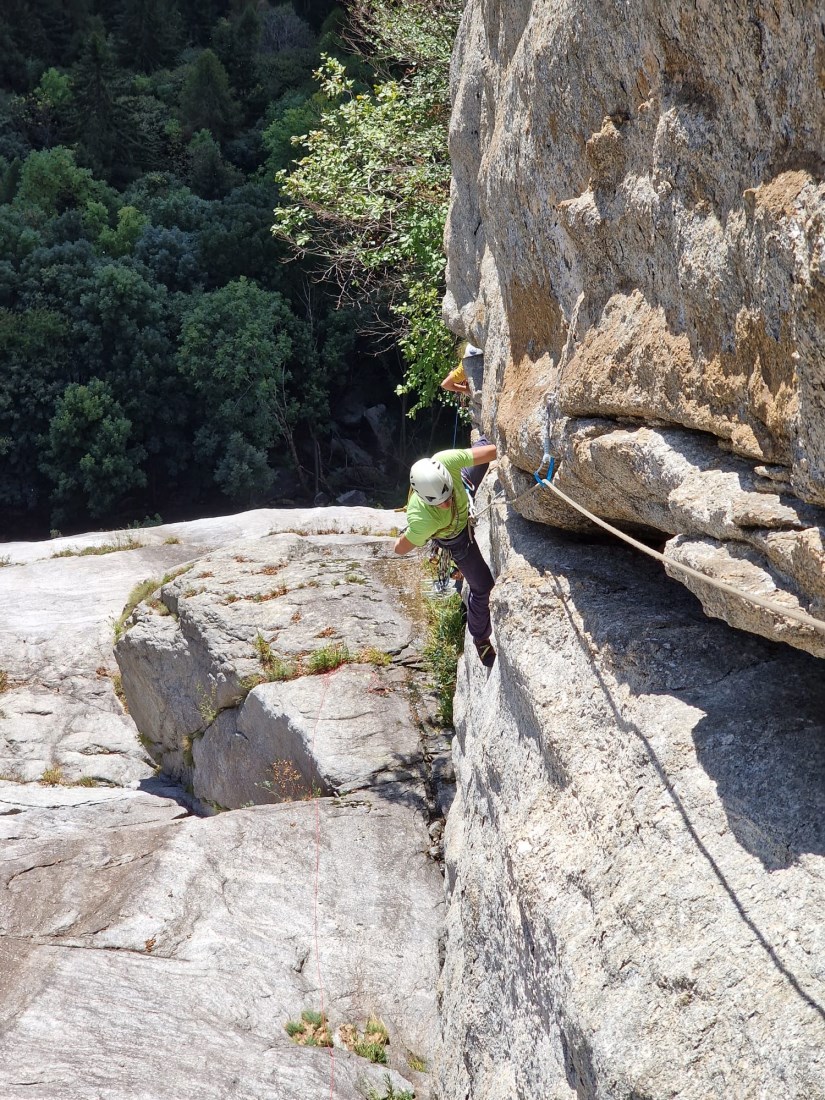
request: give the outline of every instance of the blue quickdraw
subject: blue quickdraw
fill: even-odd
[[[533,475],[536,482],[539,484],[552,482],[555,470],[555,461],[553,457],[546,453],[542,457],[540,465]],[[540,472],[545,463],[547,466],[547,471],[543,477]]]

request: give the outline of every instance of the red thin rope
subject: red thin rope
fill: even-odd
[[[317,795],[313,793],[313,801],[315,809],[315,825],[316,851],[314,889],[314,913],[313,917],[315,952],[321,1016],[325,1019],[324,1006],[324,990],[321,972],[318,927],[319,882],[320,856],[320,820],[319,799]],[[313,728],[311,742],[311,759],[315,760],[315,747],[316,733],[332,672],[324,673],[324,685],[318,710]],[[328,1047],[330,1058],[330,1088],[329,1095],[332,1100],[334,1093],[334,1079],[335,1069],[334,1046]]]

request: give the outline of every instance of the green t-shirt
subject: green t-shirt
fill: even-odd
[[[433,537],[445,539],[455,537],[467,526],[469,505],[468,495],[461,479],[461,469],[474,465],[474,455],[471,449],[444,450],[432,456],[446,467],[453,481],[453,493],[449,508],[441,508],[427,504],[413,491],[406,508],[407,524],[406,537],[414,546],[422,546]]]

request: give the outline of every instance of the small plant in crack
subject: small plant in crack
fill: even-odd
[[[387,1064],[387,1053],[386,1048],[389,1044],[389,1034],[383,1022],[375,1016],[370,1016],[365,1024],[363,1033],[359,1033],[358,1028],[351,1024],[342,1025],[339,1029],[339,1037],[346,1048],[376,1064]]]
[[[288,1035],[299,1045],[329,1047],[333,1045],[328,1023],[325,1014],[310,1010],[306,1010],[302,1012],[299,1020],[290,1020],[284,1025]]]
[[[213,684],[209,693],[199,683],[197,690],[199,699],[198,704],[198,709],[204,724],[206,728],[214,722],[219,712],[217,705],[217,685]]]
[[[380,1094],[374,1086],[368,1084],[365,1095],[365,1100],[415,1100],[414,1092],[407,1090],[396,1091],[388,1073],[384,1078],[384,1091]]]
[[[270,645],[260,633],[256,637],[254,643],[266,680],[271,681],[283,681],[292,679],[299,675],[300,669],[296,663],[285,659],[275,653]]]

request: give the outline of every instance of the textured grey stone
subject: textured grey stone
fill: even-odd
[[[194,791],[197,797],[228,807],[303,796],[316,788],[325,793],[349,793],[366,788],[381,788],[390,797],[397,797],[424,810],[426,799],[423,783],[425,771],[419,733],[411,718],[407,696],[387,685],[381,671],[365,665],[348,665],[323,676],[305,676],[291,682],[260,685],[249,694],[234,722],[214,722],[194,747]]]
[[[159,591],[162,615],[150,605],[141,605],[116,651],[126,698],[145,745],[165,771],[189,785],[203,804],[230,809],[279,797],[272,765],[301,778],[301,795],[317,783],[322,790],[339,793],[380,784],[400,784],[414,804],[424,806],[422,737],[408,698],[410,672],[403,667],[385,669],[368,663],[351,665],[325,676],[311,676],[313,653],[342,645],[353,659],[369,661],[370,652],[404,663],[417,660],[423,628],[418,570],[394,557],[390,540],[366,535],[300,536],[285,534],[235,545],[205,558]],[[297,680],[254,687],[267,673],[259,648],[268,645],[273,658],[301,672]],[[399,600],[399,585],[409,593]]]
[[[766,583],[821,617],[825,560],[822,550],[825,495],[825,283],[825,192],[820,153],[825,137],[821,82],[820,7],[812,0],[749,8],[738,2],[616,5],[469,0],[452,60],[453,110],[450,134],[453,180],[446,238],[448,257],[445,317],[454,331],[485,349],[481,426],[498,441],[513,489],[524,490],[548,443],[560,464],[559,486],[607,520],[652,527],[666,533],[747,542]],[[587,526],[563,504],[533,494],[518,506],[526,517],[575,530]],[[715,600],[713,612],[756,632],[770,629],[764,616]],[[781,626],[772,636],[809,649],[807,632]],[[695,464],[697,450],[711,456],[716,442],[736,457]],[[739,503],[732,476],[715,476],[713,468],[744,478]],[[778,529],[797,532],[795,538],[767,538]],[[770,504],[744,500],[767,490]]]
[[[428,839],[423,823],[410,810],[363,796],[356,802],[297,803],[174,822],[179,806],[135,792],[79,792],[60,791],[60,805],[28,806],[9,820],[32,819],[23,836],[4,840],[0,1012],[4,1032],[0,1074],[0,1094],[7,1099],[88,1100],[104,1095],[115,1100],[243,1097],[252,1100],[316,1097],[330,1091],[343,1100],[363,1098],[365,1081],[380,1089],[384,1069],[347,1052],[298,1047],[286,1036],[284,1023],[323,1003],[333,1029],[379,1015],[390,1033],[390,1067],[397,1090],[418,1076],[419,1096],[428,1096],[427,1078],[407,1069],[408,1053],[431,1058],[436,1032],[434,989],[438,970],[436,946],[442,907],[441,876],[423,853]],[[0,806],[7,806],[8,786],[1,786]]]
[[[502,1100],[511,1096],[616,1100],[632,1095],[700,1100],[776,1096],[805,1100],[825,1098],[825,939],[819,915],[825,900],[825,695],[819,660],[704,618],[697,603],[656,564],[608,541],[573,538],[493,512],[491,558],[498,576],[492,607],[499,659],[489,675],[471,655],[460,666],[454,750],[458,789],[446,832],[448,903],[446,959],[441,985],[444,1036],[439,1077],[442,1095]]]

